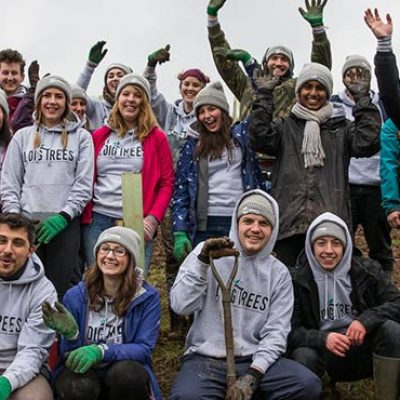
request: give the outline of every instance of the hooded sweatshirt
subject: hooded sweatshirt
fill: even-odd
[[[5,281],[0,276],[0,370],[6,370],[3,374],[9,381],[13,391],[28,383],[39,373],[40,369],[47,359],[49,350],[54,340],[54,333],[43,323],[41,306],[44,301],[54,304],[57,299],[57,295],[53,284],[45,277],[43,265],[34,253],[27,261],[25,270],[19,279],[12,281]]]
[[[347,227],[343,220],[331,213],[327,212],[322,214],[315,219],[310,226],[307,232],[305,249],[308,261],[315,281],[318,288],[319,298],[319,307],[321,324],[320,329],[324,331],[335,331],[340,333],[344,333],[349,325],[357,314],[350,299],[350,295],[352,288],[350,276],[349,272],[351,267],[352,249],[352,241]],[[346,246],[341,261],[333,270],[329,271],[321,267],[314,255],[312,249],[311,237],[314,230],[320,223],[330,221],[342,227],[346,235]]]
[[[85,130],[81,128],[79,119],[74,115],[72,121],[67,121],[68,143],[64,150],[61,140],[62,126],[58,125],[52,128],[40,127],[41,144],[38,148],[34,148],[35,133],[37,129],[36,125],[24,128],[17,132],[13,137],[8,147],[1,174],[1,199],[4,212],[20,212],[41,220],[55,213],[66,212],[72,219],[80,215],[83,209],[92,196],[92,185],[94,170],[94,151],[91,135]]]
[[[363,157],[357,158],[353,157],[350,159],[349,170],[349,184],[364,185],[380,186],[380,172],[379,168],[380,160],[380,152],[378,152],[370,157]],[[356,103],[347,94],[345,90],[332,97],[332,101],[337,101],[343,104],[346,114],[346,119],[354,122],[353,109]],[[383,121],[382,109],[381,111],[378,95],[370,90],[370,94],[373,104],[375,104],[380,112]]]
[[[229,236],[240,253],[238,260],[238,270],[231,292],[231,302],[234,349],[235,356],[245,356],[252,357],[252,366],[264,372],[285,352],[293,308],[293,290],[291,278],[288,269],[271,254],[277,238],[279,226],[279,212],[277,202],[263,191],[256,189],[243,194],[237,203],[233,215],[231,228]],[[185,354],[196,353],[206,356],[220,358],[226,357],[222,295],[218,284],[209,266],[201,262],[198,257],[204,243],[203,241],[190,253],[181,266],[170,294],[172,310],[181,315],[194,314],[194,321],[187,336]],[[261,194],[272,204],[276,222],[266,246],[255,255],[246,255],[239,241],[237,219],[237,209],[241,199],[252,193]],[[232,257],[215,260],[215,265],[222,278],[226,283],[234,261]]]

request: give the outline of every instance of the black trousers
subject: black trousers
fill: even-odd
[[[55,390],[61,400],[147,400],[149,397],[149,379],[145,368],[138,362],[129,360],[125,360],[114,363],[109,367],[104,369],[91,369],[83,374],[74,373],[66,367],[55,381]]]
[[[359,224],[363,226],[364,234],[369,250],[369,257],[379,262],[382,266],[383,270],[388,271],[393,271],[394,260],[391,245],[390,229],[383,209],[381,205],[381,192],[379,186],[355,185],[350,185],[352,218],[353,226],[353,230],[352,234],[353,238]]]

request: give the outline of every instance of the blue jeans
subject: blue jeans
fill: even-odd
[[[175,379],[169,400],[225,399],[226,389],[226,360],[208,357],[195,354],[191,354],[183,357],[182,367]],[[274,362],[261,379],[257,390],[252,398],[274,400],[282,399],[301,400],[318,400],[321,390],[321,382],[315,374],[300,364],[291,360],[285,358],[281,358]],[[235,363],[237,377],[245,375],[252,361],[252,357],[246,357],[236,358]]]
[[[227,217],[209,216],[207,219],[207,231],[196,231],[194,239],[193,247],[196,247],[199,243],[208,239],[209,238],[228,236],[230,231],[231,223],[231,217]]]
[[[82,225],[82,244],[84,257],[86,262],[89,266],[93,264],[95,260],[94,259],[93,250],[98,238],[103,231],[115,225],[115,218],[104,215],[99,213],[93,212],[91,225]],[[147,275],[150,264],[152,254],[153,242],[151,239],[145,246],[145,267],[144,271],[145,275]]]

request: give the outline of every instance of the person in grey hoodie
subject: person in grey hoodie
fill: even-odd
[[[207,398],[220,399],[241,399],[250,400],[256,390],[271,399],[318,399],[321,387],[319,379],[310,371],[299,364],[283,357],[293,308],[293,289],[289,269],[271,254],[278,235],[279,223],[278,205],[274,199],[262,190],[256,189],[243,194],[238,201],[234,210],[229,238],[212,238],[200,243],[188,256],[182,264],[170,295],[173,310],[182,315],[194,315],[194,320],[187,337],[182,367],[176,378],[170,396],[170,400],[186,399],[191,400]],[[238,267],[231,293],[231,302],[235,363],[238,379],[226,396],[226,353],[224,341],[224,323],[222,311],[221,292],[209,266],[209,251],[222,248],[229,253],[235,253],[233,246],[239,251]],[[231,270],[233,261],[231,256],[215,260],[216,269],[225,281]]]
[[[19,214],[0,213],[0,400],[15,399],[52,400],[53,396],[47,378],[49,374],[46,364],[50,348],[54,339],[54,333],[42,321],[41,304],[46,301],[52,304],[56,301],[57,295],[53,284],[45,277],[43,265],[38,257],[34,253],[34,243],[35,227],[31,220]]]
[[[394,260],[391,246],[390,227],[386,219],[385,213],[381,204],[380,151],[369,157],[351,157],[349,167],[349,179],[351,200],[352,232],[353,237],[359,225],[363,226],[363,232],[369,248],[369,257],[379,262],[389,275],[393,269]],[[354,121],[353,110],[356,104],[353,96],[347,86],[365,79],[370,85],[372,70],[371,65],[365,57],[358,55],[348,55],[342,69],[342,78],[345,89],[337,94],[332,96],[331,101],[341,103],[344,107],[348,121]],[[386,111],[377,93],[370,89],[369,93],[373,103],[380,111],[382,122],[386,119]]]
[[[37,241],[41,245],[37,252],[44,264],[46,274],[56,287],[59,296],[63,296],[69,285],[73,268],[78,261],[78,253],[80,238],[80,223],[79,219],[83,209],[91,198],[94,168],[92,139],[90,133],[83,129],[77,116],[69,111],[71,92],[69,84],[62,77],[51,75],[40,80],[36,88],[35,97],[35,124],[20,130],[14,135],[9,145],[3,165],[1,180],[1,199],[4,212],[23,213],[40,222]]]
[[[115,95],[120,79],[127,74],[133,72],[130,67],[121,63],[111,63],[106,69],[104,76],[103,98],[99,99],[90,97],[87,98],[86,113],[88,119],[92,130],[95,130],[103,126],[110,113],[115,101]],[[105,41],[99,41],[90,49],[88,60],[84,68],[77,81],[77,85],[86,91],[87,91],[94,71],[105,56],[108,50],[104,49]]]
[[[306,366],[321,377],[326,371],[333,381],[347,381],[363,379],[373,375],[375,379],[375,400],[396,400],[400,382],[400,291],[384,275],[378,263],[372,260],[362,259],[357,251],[353,251],[351,235],[344,221],[332,213],[323,213],[313,220],[307,232],[304,251],[299,257],[296,268],[292,270],[295,293],[295,303],[292,321],[292,328],[288,343],[290,357]]]

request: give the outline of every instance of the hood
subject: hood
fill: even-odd
[[[187,132],[187,136],[190,137],[191,137],[197,140],[199,139],[200,135],[195,129],[195,127],[197,123],[197,121],[195,121],[195,122],[188,126]]]
[[[185,119],[195,119],[195,115],[194,108],[191,112],[187,113],[185,112],[184,107],[184,103],[183,99],[177,99],[173,104],[174,110],[177,115],[179,115],[180,118]]]
[[[263,191],[259,189],[255,189],[243,193],[237,202],[234,209],[232,221],[229,236],[235,244],[235,248],[237,248],[240,252],[243,257],[258,257],[266,258],[270,256],[272,251],[274,247],[278,236],[279,226],[279,208],[278,204],[272,196]],[[258,253],[254,255],[250,256],[244,255],[243,249],[240,243],[238,235],[237,214],[239,205],[243,199],[252,194],[259,194],[265,197],[272,205],[275,217],[275,225],[272,230],[270,238],[265,247]]]
[[[28,258],[27,262],[27,266],[24,272],[20,278],[14,281],[5,281],[0,276],[0,284],[11,285],[24,285],[30,283],[39,279],[44,276],[44,268],[42,263],[38,256],[34,252],[31,257]]]

